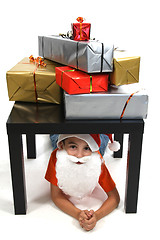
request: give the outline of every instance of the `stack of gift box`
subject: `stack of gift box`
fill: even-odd
[[[147,118],[148,100],[148,96],[145,90],[138,86],[139,78],[140,56],[122,56],[123,52],[115,50],[113,45],[106,42],[102,42],[90,39],[90,35],[91,23],[83,23],[83,18],[78,18],[78,23],[72,23],[72,34],[61,34],[57,36],[38,36],[39,54],[41,57],[35,58],[31,56],[20,61],[17,65],[7,72],[7,80],[9,99],[15,101],[23,101],[45,103],[63,104],[63,98],[65,107],[65,115],[66,119],[117,119],[126,118],[130,119],[143,118]]]

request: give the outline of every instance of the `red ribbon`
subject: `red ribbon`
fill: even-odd
[[[41,57],[34,58],[32,54],[29,58],[30,62],[32,62],[36,64],[37,66],[34,71],[33,73],[34,79],[34,88],[35,94],[36,104],[38,101],[38,97],[36,85],[35,74],[36,71],[39,66],[43,66],[46,67],[46,65],[42,59]]]
[[[130,100],[133,96],[135,94],[140,91],[135,91],[137,92],[132,93],[127,100],[124,106],[122,113],[120,117],[120,119],[122,119],[124,115],[124,113],[128,104]]]
[[[36,104],[38,101],[38,97],[36,85],[35,74],[35,73],[37,69],[37,66],[33,73],[34,79],[34,88],[35,94]]]

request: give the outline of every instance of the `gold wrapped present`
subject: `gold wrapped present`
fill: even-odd
[[[136,83],[140,82],[139,81],[139,73],[140,61],[140,57],[138,56],[134,56],[136,57],[127,57],[121,58],[114,57],[113,62],[113,71],[110,75],[110,83],[117,86],[122,85]]]
[[[35,62],[31,62],[29,58],[25,58],[22,60],[10,70],[6,73],[7,82],[9,99],[11,101],[22,101],[29,102],[52,103],[59,104],[61,103],[62,95],[62,91],[61,89],[56,82],[55,73],[55,67],[63,66],[59,64],[52,61],[47,60],[43,60],[46,65],[46,66],[36,64]]]

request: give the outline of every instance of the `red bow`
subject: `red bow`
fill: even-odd
[[[82,17],[78,17],[76,20],[80,23],[81,23],[86,19]]]
[[[33,62],[39,66],[41,65],[42,66],[46,67],[46,65],[42,59],[41,57],[34,58],[32,54],[29,58],[31,62]]]

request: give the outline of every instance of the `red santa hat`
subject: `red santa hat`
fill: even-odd
[[[75,137],[85,141],[88,145],[90,148],[92,152],[98,151],[100,147],[101,143],[100,136],[100,134],[60,134],[58,139],[57,144],[58,148],[61,148],[60,142],[63,140],[64,140],[70,137]],[[112,134],[104,134],[107,135],[109,137],[110,141],[110,143],[108,143],[108,146],[111,151],[118,151],[120,149],[120,145],[119,142],[113,141]]]

